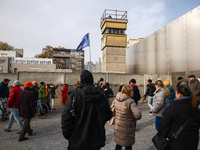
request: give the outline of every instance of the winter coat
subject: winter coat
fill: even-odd
[[[159,132],[162,137],[169,138],[170,141],[172,141],[171,145],[170,150],[197,150],[198,148],[199,136],[200,116],[200,112],[198,111],[194,111],[190,103],[190,97],[181,97],[175,101],[173,105],[170,105],[168,108],[167,107],[163,113],[160,123],[160,128],[158,132]],[[172,136],[188,118],[190,116],[191,116],[191,120],[190,121],[180,133],[175,140]]]
[[[103,86],[100,90],[108,100],[109,96],[109,94],[112,93],[112,89],[111,91],[110,87],[106,86]],[[105,91],[103,90],[108,89]]]
[[[25,87],[24,91],[21,92],[19,96],[19,113],[20,117],[27,118],[31,118],[35,116],[36,108],[35,98],[33,93],[31,89],[26,87]]]
[[[135,103],[138,104],[138,102],[141,98],[140,92],[138,88],[135,84],[133,84],[131,85],[133,89],[134,94],[135,95],[131,98],[134,99]]]
[[[46,98],[45,94],[46,96],[45,87],[43,86],[41,86],[38,92],[39,100],[42,100],[40,101],[45,103],[46,102]]]
[[[146,92],[144,96],[146,99],[147,95],[150,96],[154,96],[154,93],[156,89],[155,86],[156,85],[152,83],[148,83],[150,84],[147,84]]]
[[[170,92],[170,96],[168,98],[168,104],[171,105],[174,103],[175,93],[175,92],[172,86],[171,85],[167,85],[166,87],[169,91]]]
[[[112,105],[114,105],[115,111],[115,116],[114,133],[115,137],[114,138],[115,142],[119,145],[124,146],[132,146],[135,142],[135,129],[136,131],[135,124],[136,120],[142,119],[141,118],[141,113],[139,109],[135,103],[133,99],[125,94],[123,94],[120,92],[116,94],[116,99],[114,100]]]
[[[51,98],[56,98],[53,96],[57,93],[55,91],[58,87],[58,85],[54,86],[56,85],[51,85],[49,89],[51,93]]]
[[[62,104],[65,104],[67,100],[68,96],[67,93],[68,95],[68,88],[69,87],[65,86],[64,85],[63,90],[59,90],[62,92]]]
[[[164,110],[167,108],[168,104],[168,99],[166,98],[165,89],[163,88],[159,88],[157,89],[156,89],[155,93],[153,94],[155,94],[153,98],[153,113],[155,116],[159,116],[161,117]]]
[[[7,85],[3,82],[1,82],[0,87],[0,98],[8,98],[9,96],[9,90],[8,85]]]
[[[192,92],[194,92],[197,100],[200,100],[200,82],[196,79],[194,80],[189,82],[188,85],[190,88]]]
[[[106,122],[107,121],[112,117],[112,113],[110,109],[110,107],[104,95],[93,85],[85,85],[79,89],[75,97],[74,105],[74,109],[72,109],[73,93],[75,92],[72,92],[69,96],[64,108],[62,116],[62,132],[64,137],[69,140],[70,149],[75,150],[95,150],[99,149],[105,145],[105,130],[104,126]],[[72,117],[72,113],[71,109],[75,111],[76,117]]]
[[[35,86],[33,86],[32,90],[34,95],[35,95],[36,100],[38,100],[38,95],[39,87]]]
[[[7,104],[7,107],[12,108],[18,108],[18,103],[19,95],[23,90],[19,87],[21,86],[17,85],[13,87],[11,88],[13,89],[11,89]]]

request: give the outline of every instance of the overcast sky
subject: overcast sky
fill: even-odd
[[[97,62],[99,57],[102,58],[101,43],[100,19],[105,9],[123,10],[128,11],[128,27],[126,33],[128,37],[126,39],[131,39],[144,38],[150,34],[200,5],[200,0],[0,0],[0,41],[5,42],[17,48],[24,48],[24,57],[31,57],[42,52],[42,49],[48,45],[55,47],[59,46],[71,49],[76,49],[84,35],[89,32],[90,36],[92,56],[92,61]],[[85,57],[86,61],[89,61],[89,48],[85,48]]]

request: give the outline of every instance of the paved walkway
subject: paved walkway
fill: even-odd
[[[57,110],[50,112],[49,116],[45,119],[41,119],[37,118],[37,115],[33,120],[32,118],[31,126],[34,132],[34,133],[27,141],[19,142],[18,141],[18,137],[19,135],[15,133],[19,130],[18,126],[16,122],[14,122],[11,132],[8,133],[4,131],[8,123],[8,120],[3,122],[4,121],[0,121],[0,150],[45,150],[49,149],[56,150],[62,150],[67,149],[68,142],[66,141],[62,135],[61,130],[61,120],[62,108],[57,109]],[[155,135],[156,131],[154,127],[154,116],[149,116],[148,111],[149,113],[149,109],[146,102],[143,104],[139,104],[139,108],[141,109],[142,113],[142,118],[137,124],[136,138],[136,142],[133,146],[133,150],[156,150],[151,141],[152,137]],[[106,146],[101,149],[104,150],[114,150],[115,146],[115,142],[113,140],[114,135],[113,132],[113,126],[110,126],[106,125]],[[199,150],[200,150],[200,146],[199,145]]]

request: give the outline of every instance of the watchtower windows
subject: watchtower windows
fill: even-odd
[[[114,29],[108,28],[108,30],[107,28],[103,34],[119,34],[124,35],[125,34],[125,30],[121,29]]]

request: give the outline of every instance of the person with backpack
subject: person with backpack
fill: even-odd
[[[108,103],[104,95],[94,86],[93,81],[93,76],[89,71],[85,70],[80,76],[81,80],[81,86],[74,97],[74,91],[70,94],[66,103],[63,111],[61,120],[62,128],[62,133],[65,139],[69,140],[68,150],[100,150],[105,144],[106,137],[105,136],[105,125],[106,121],[110,120],[112,116],[112,112]]]
[[[153,84],[151,79],[150,79],[146,82],[148,82],[146,90],[146,94],[145,92],[144,97],[145,100],[148,95],[148,104],[150,108],[149,115],[153,115],[152,111],[153,107],[153,98],[155,90],[156,90],[154,82]]]
[[[133,88],[134,96],[132,97],[134,100],[136,104],[137,106],[138,104],[138,102],[141,98],[140,92],[138,86],[136,86],[136,80],[135,79],[131,79],[129,82],[129,83]]]

